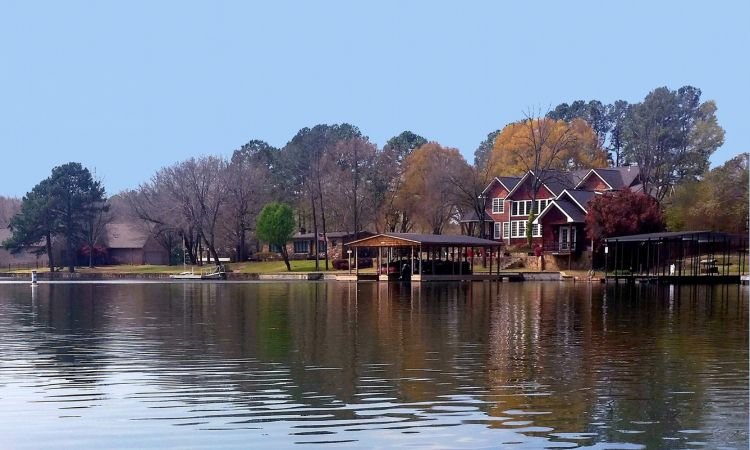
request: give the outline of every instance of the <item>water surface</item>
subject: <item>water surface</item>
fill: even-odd
[[[748,293],[745,287],[609,287],[562,283],[457,283],[414,286],[397,284],[293,283],[129,284],[89,283],[43,284],[33,288],[25,284],[0,284],[0,449],[119,448],[294,448],[314,444],[327,448],[748,448]]]

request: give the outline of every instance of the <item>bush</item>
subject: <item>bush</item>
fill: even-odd
[[[280,254],[271,252],[258,252],[253,255],[254,259],[258,261],[274,261],[281,260],[282,258]]]

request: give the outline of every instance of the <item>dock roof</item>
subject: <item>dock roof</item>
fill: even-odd
[[[345,245],[352,247],[413,247],[421,245],[429,247],[443,247],[447,246],[464,247],[497,247],[501,245],[501,242],[462,235],[443,235],[429,234],[407,233],[382,233],[370,237],[351,242]]]

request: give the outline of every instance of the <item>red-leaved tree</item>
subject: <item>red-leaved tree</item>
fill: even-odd
[[[586,219],[586,232],[589,239],[599,241],[603,238],[664,231],[665,225],[661,209],[657,201],[649,195],[624,189],[620,191],[607,193],[595,196],[589,203],[589,210]]]

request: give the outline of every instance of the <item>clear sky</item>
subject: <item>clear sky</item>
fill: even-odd
[[[261,139],[282,147],[300,128],[321,123],[354,123],[378,145],[407,129],[448,146],[458,147],[470,162],[475,148],[489,132],[519,118],[530,108],[544,110],[575,99],[638,102],[654,87],[692,85],[717,102],[719,123],[726,129],[726,142],[711,159],[714,166],[746,150],[750,96],[750,2],[660,1],[439,2],[433,1],[261,1],[55,1],[5,0],[0,3],[0,194],[22,196],[59,164],[75,160],[94,170],[111,195],[148,180],[157,169],[189,157],[207,154],[228,154],[250,139]]]

